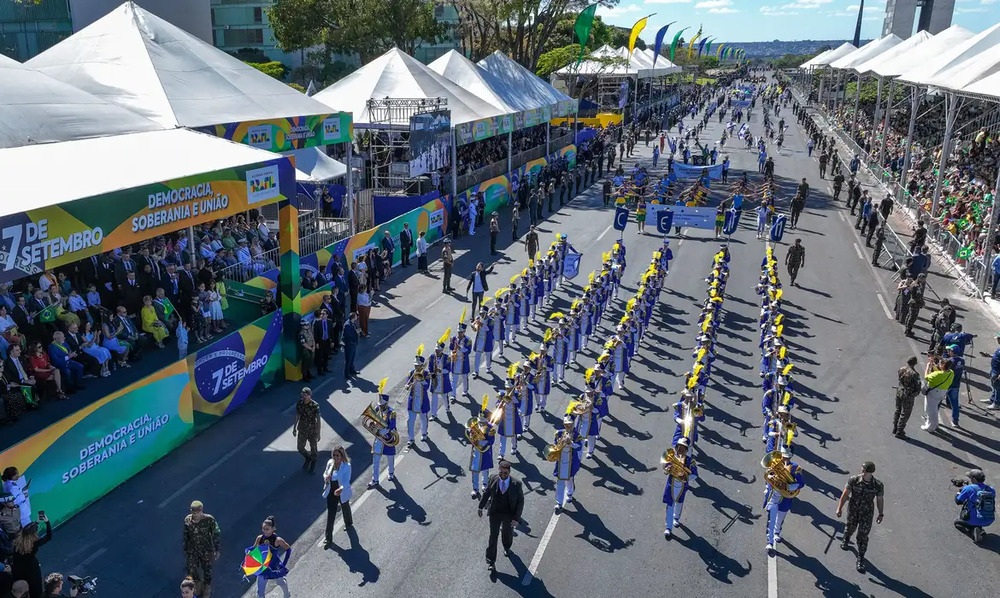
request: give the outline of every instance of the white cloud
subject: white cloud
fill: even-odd
[[[683,4],[690,3],[694,0],[646,0],[646,4]]]
[[[699,9],[717,9],[732,6],[732,0],[704,0],[695,4],[694,8]]]
[[[997,4],[1000,0],[981,0],[980,4],[985,5],[992,5]]]
[[[603,17],[614,17],[621,16],[632,13],[636,13],[642,10],[640,6],[635,4],[629,4],[631,5],[618,6],[609,8],[602,6],[598,7],[597,13]]]
[[[762,14],[769,16],[793,16],[799,14],[796,10],[788,10],[781,6],[763,6],[759,9]]]
[[[722,7],[718,8],[713,8],[708,10],[709,13],[720,14],[730,14],[742,12],[739,10],[734,8]]]
[[[816,9],[823,5],[832,3],[835,0],[799,0],[783,5],[781,8],[789,10],[800,9]]]
[[[970,8],[957,7],[953,10],[957,14],[976,13],[980,13],[987,12],[987,8],[980,7]]]

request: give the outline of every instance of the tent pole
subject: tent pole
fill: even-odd
[[[356,233],[356,222],[353,179],[353,170],[352,166],[353,158],[353,142],[350,138],[347,142],[346,157],[347,164],[346,183],[346,192],[345,197],[349,207],[349,212],[348,216],[349,220],[349,231],[352,236]]]
[[[880,75],[877,78],[877,98],[873,120],[873,126],[878,123],[881,119],[881,104],[883,83],[883,79]]]
[[[945,97],[946,105],[946,121],[938,172],[936,180],[931,211],[931,224],[933,225],[936,221],[936,215],[938,211],[945,170],[950,152],[951,138],[953,133],[954,125],[959,99],[952,93],[947,93]]]
[[[906,188],[912,154],[911,152],[916,118],[919,105],[921,92],[919,88],[913,87],[911,91],[911,99],[910,118],[908,128],[902,173],[901,184],[905,191]]]
[[[851,138],[856,140],[856,130],[860,101],[860,92],[862,80],[862,75],[859,74],[857,78],[856,89],[856,94],[851,129]],[[846,92],[846,85],[845,87],[845,94]]]
[[[879,164],[885,164],[885,153],[887,144],[887,140],[889,128],[889,124],[891,109],[894,96],[894,91],[895,79],[891,79],[888,92],[887,103],[884,110],[883,121],[883,129],[879,152]]]

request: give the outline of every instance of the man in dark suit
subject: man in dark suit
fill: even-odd
[[[82,351],[81,347],[83,339],[79,331],[79,325],[75,323],[70,323],[65,334],[65,342],[72,352],[77,354],[73,359],[84,366],[85,377],[96,377],[100,375],[102,369],[99,361],[93,356]]]
[[[474,316],[477,312],[477,307],[481,305],[485,292],[489,291],[487,276],[493,272],[493,264],[489,268],[485,268],[483,263],[479,262],[476,269],[471,275],[467,286],[466,295],[472,290],[472,313]]]
[[[338,352],[341,341],[341,337],[344,327],[344,323],[343,309],[336,297],[330,294],[326,294],[319,309],[327,311],[329,319],[334,323],[331,341],[331,353],[335,355]]]
[[[142,306],[142,298],[145,294],[136,277],[135,270],[128,272],[128,273],[120,288],[121,298],[121,302],[127,309],[129,314],[137,314]]]
[[[523,509],[524,497],[521,482],[511,477],[511,466],[509,462],[501,460],[499,464],[498,473],[491,476],[486,490],[481,497],[478,507],[478,514],[481,518],[485,508],[489,518],[490,532],[486,556],[489,571],[494,572],[497,552],[497,539],[500,534],[504,550],[504,555],[508,557],[513,538],[513,526],[518,524]]]
[[[131,254],[127,251],[122,252],[121,259],[115,266],[115,280],[118,287],[120,289],[125,286],[128,273],[137,273],[139,268],[136,262],[131,259]]]
[[[357,313],[357,302],[360,285],[360,279],[358,273],[358,267],[357,262],[353,262],[347,276],[348,287],[350,302],[350,309],[352,313]]]
[[[316,345],[316,351],[315,358],[318,376],[329,372],[329,362],[332,348],[332,344],[334,332],[334,323],[329,321],[327,310],[322,309],[314,322],[314,337]]]
[[[412,232],[409,228],[408,223],[404,223],[403,229],[400,233],[401,261],[402,267],[408,267],[410,260],[410,253],[411,253],[414,241]]]

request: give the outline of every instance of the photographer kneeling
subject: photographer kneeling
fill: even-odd
[[[50,574],[45,578],[44,585],[44,596],[45,598],[66,596],[62,592],[64,584],[64,576],[60,573],[55,572]],[[76,597],[78,593],[78,588],[74,586],[70,588],[68,597]]]
[[[983,471],[978,469],[974,469],[965,474],[969,479],[969,483],[965,485],[964,480],[958,479],[953,480],[953,484],[962,487],[955,499],[956,504],[962,505],[960,516],[954,523],[956,528],[970,535],[975,543],[980,543],[985,535],[984,527],[991,525],[995,519],[995,508],[996,492],[994,488],[985,484],[985,475]]]

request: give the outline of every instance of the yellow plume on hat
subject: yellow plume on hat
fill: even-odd
[[[591,290],[591,286],[589,285],[587,285],[583,287],[583,291],[585,292],[589,292]]]
[[[605,262],[610,260],[611,256],[611,252],[605,252],[603,253],[602,254],[602,262]]]
[[[522,270],[521,276],[523,277],[527,277],[528,275],[528,269],[526,268]]]
[[[519,277],[519,275],[515,274],[515,275],[511,277],[510,282],[512,285],[517,283],[517,281]]]
[[[784,317],[784,314],[778,314],[775,318],[775,324],[779,326],[782,322]]]
[[[421,357],[423,355],[424,349],[425,348],[423,343],[421,343],[418,347],[416,351],[416,355],[417,357]]]
[[[624,324],[628,322],[629,318],[628,314],[624,315],[623,315],[619,322],[620,324]]]
[[[636,298],[631,298],[633,299],[628,300],[626,304],[626,311],[631,311],[633,308],[636,302]]]
[[[702,331],[707,333],[707,332],[711,327],[711,320],[710,318],[706,318],[703,323],[702,327]]]
[[[388,378],[384,378],[379,382],[378,389],[378,394],[384,394],[384,390],[388,380]]]
[[[492,300],[492,297],[487,296],[482,299],[481,304],[482,305],[484,306],[487,302]]]
[[[588,278],[588,282],[591,284],[593,284],[595,276],[595,272],[591,272]]]
[[[784,359],[787,351],[787,349],[785,346],[781,346],[778,352],[779,359]]]
[[[585,381],[589,383],[591,380],[593,376],[595,371],[594,368],[587,368],[585,372]]]
[[[619,243],[617,241],[613,246],[613,250],[617,252],[620,248],[621,247]]]
[[[543,340],[547,343],[551,342],[554,332],[552,328],[548,328],[544,334],[543,336]]]
[[[565,414],[568,415],[574,415],[574,411],[576,407],[576,406],[580,404],[580,401],[570,401],[567,407]]]
[[[605,343],[604,348],[607,349],[613,349],[615,345],[614,340],[610,340]],[[607,355],[608,358],[611,355]]]
[[[540,261],[541,259],[541,254],[540,250],[536,250],[535,258],[535,261]]]
[[[488,394],[484,394],[483,399],[481,406],[481,411],[488,411],[489,394],[487,393]]]
[[[780,300],[783,295],[783,290],[781,289],[777,289],[775,293],[775,300]]]
[[[529,259],[529,268],[534,268],[535,266],[535,260],[533,259]]]
[[[789,364],[785,366],[782,370],[782,374],[787,376],[794,366],[794,364],[789,363]]]
[[[582,304],[582,300],[580,299],[575,299],[571,305],[571,309],[574,309],[578,307]]]
[[[531,352],[533,353],[530,353],[528,358],[530,361],[534,361],[540,357],[540,354],[536,352]]]
[[[499,289],[495,294],[495,299],[498,300],[505,294],[509,292],[511,290],[507,287],[506,287]]]
[[[507,378],[513,378],[516,376],[519,362],[514,362],[507,370]]]
[[[450,338],[451,334],[451,329],[450,327],[446,329],[446,330],[442,336],[438,341],[441,345],[447,343]]]
[[[662,258],[662,254],[660,251],[656,251],[653,255],[653,258],[658,260]]]
[[[707,353],[705,349],[699,349],[697,353],[696,361],[701,361],[705,358],[706,354]]]
[[[460,317],[459,322],[459,323],[463,323],[465,320],[467,312],[467,307],[463,307],[463,310]]]
[[[546,319],[553,320],[558,320],[565,317],[565,315],[561,312],[554,312]]]
[[[775,332],[775,336],[778,337],[782,336],[783,330],[783,325],[778,325],[776,328]]]
[[[782,403],[786,405],[789,403],[792,397],[790,392],[786,391],[783,396],[782,399]]]

